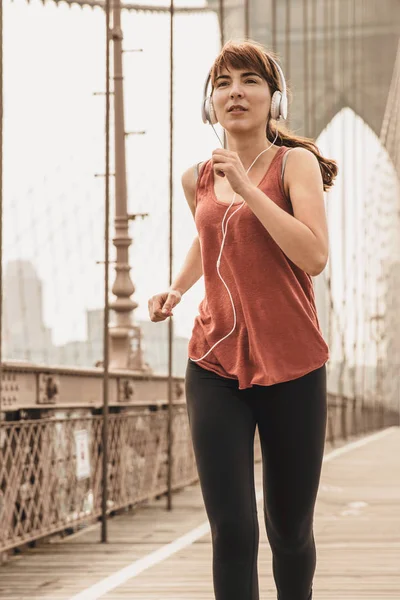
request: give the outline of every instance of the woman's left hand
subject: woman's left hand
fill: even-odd
[[[221,177],[226,176],[233,191],[242,196],[244,191],[252,184],[237,153],[223,148],[218,148],[212,152],[212,165],[215,174]]]

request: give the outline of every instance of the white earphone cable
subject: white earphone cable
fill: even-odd
[[[238,212],[242,208],[246,201],[243,201],[236,211],[231,214],[226,223],[226,227],[224,231],[224,224],[225,218],[234,201],[237,194],[235,192],[232,199],[231,203],[228,208],[226,212],[222,221],[222,228],[223,238],[222,242],[219,256],[216,263],[218,275],[226,288],[230,298],[234,314],[234,324],[232,330],[224,337],[217,342],[209,349],[207,353],[200,358],[196,359],[188,358],[193,362],[197,362],[204,359],[213,349],[216,346],[223,341],[232,334],[235,329],[236,325],[236,313],[233,301],[232,296],[228,287],[222,277],[219,270],[220,266],[221,258],[227,231],[227,225],[232,216]],[[259,157],[273,146],[278,136],[278,123],[276,129],[276,134],[273,142],[256,157],[246,172],[247,175],[253,166]],[[213,129],[219,140],[219,137],[213,126]],[[224,147],[220,139],[221,147]]]

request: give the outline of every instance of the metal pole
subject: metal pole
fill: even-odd
[[[286,9],[285,32],[285,75],[288,82],[290,82],[291,74],[291,0],[286,0]]]
[[[174,47],[174,0],[170,0],[170,116],[170,124],[169,189],[169,286],[172,286],[173,234],[173,101],[174,99],[173,92]],[[168,331],[169,335],[168,352],[168,405],[169,409],[168,418],[168,456],[167,509],[172,510],[172,483],[173,461],[173,394],[172,385],[173,363],[173,321],[170,317]]]
[[[277,7],[276,0],[272,0],[271,5],[271,43],[273,51],[276,52],[277,48],[276,47],[277,38],[276,34],[277,20]]]
[[[250,36],[250,0],[245,0],[244,5],[244,9],[245,29],[245,37],[247,40]]]
[[[110,366],[114,368],[134,369],[141,370],[142,366],[139,362],[140,352],[132,355],[131,335],[132,331],[131,314],[139,306],[130,296],[136,291],[130,276],[129,255],[129,250],[132,240],[129,235],[129,220],[127,212],[127,187],[125,142],[126,136],[124,116],[123,76],[122,49],[123,34],[121,26],[121,0],[113,0],[112,7],[112,14],[113,18],[111,36],[113,44],[113,53],[114,71],[113,75],[114,87],[114,122],[115,156],[115,235],[113,241],[116,251],[115,278],[112,289],[112,294],[117,298],[110,303],[110,308],[115,312],[116,322],[109,327],[110,345]]]
[[[103,356],[103,398],[102,451],[102,516],[101,543],[107,543],[107,515],[108,483],[108,402],[109,380],[109,335],[108,331],[109,311],[109,226],[110,204],[109,191],[110,169],[110,151],[109,147],[110,135],[110,21],[110,0],[106,0],[105,11],[106,9],[106,85],[105,126],[105,137],[106,141],[105,150],[105,220],[104,243],[105,265],[104,288],[104,311]]]
[[[363,314],[364,324],[363,331],[362,354],[362,373],[361,377],[362,385],[361,413],[362,417],[362,432],[368,431],[367,420],[367,379],[368,375],[367,370],[368,351],[367,338],[367,324],[365,319],[366,309],[364,309]],[[361,90],[365,89],[365,69],[364,65],[366,33],[365,30],[365,7],[364,0],[361,0],[360,35],[360,48],[359,52],[360,66],[359,88],[360,92],[359,97],[359,108],[358,113],[364,121],[364,95]],[[366,263],[364,266],[362,296],[363,307],[366,307],[368,298],[367,293],[367,288],[369,281],[369,244],[366,254]],[[365,146],[366,136],[365,127],[362,127],[361,132],[360,161],[360,169],[362,174],[364,174],[366,165],[366,155]],[[369,205],[366,199],[366,191],[365,180],[363,176],[361,186],[362,203],[361,210],[363,215],[367,215],[367,210]],[[364,226],[363,231],[363,237],[364,249],[368,241],[367,237],[369,232],[366,225],[368,219],[364,218],[363,221]]]
[[[347,168],[347,137],[346,135],[347,129],[345,120],[347,115],[342,114],[341,133],[341,151],[343,184],[341,190],[341,212],[342,278],[342,303],[341,307],[344,324],[341,342],[342,356],[342,361],[340,375],[340,391],[342,406],[342,437],[345,441],[348,436],[346,413],[347,413],[347,398],[345,398],[344,381],[345,371],[348,362],[347,357],[346,335],[348,330],[349,321],[347,303],[347,292],[348,288],[347,281],[347,221],[346,217],[347,203],[347,195],[346,185],[348,169]],[[346,26],[346,17],[343,11],[341,11],[341,0],[337,0],[337,20],[339,47],[339,55],[338,60],[339,70],[340,92],[339,98],[344,96],[345,84],[346,53],[344,33]]]
[[[337,45],[335,21],[335,12],[336,0],[331,0],[330,28],[331,34],[330,50],[331,60],[330,87],[331,85],[330,104],[331,111],[330,114],[330,119],[332,119],[335,113],[336,101],[336,75],[337,63],[336,59],[337,49]]]
[[[303,127],[305,136],[309,136],[310,133],[309,128],[309,72],[308,49],[308,0],[303,0],[303,46],[304,76],[303,87],[304,96],[303,94],[304,102],[304,125]]]
[[[225,15],[224,10],[224,0],[219,0],[219,9],[218,13],[219,15],[220,35],[220,42],[221,48],[223,47],[225,43],[224,24]],[[223,147],[226,148],[227,146],[227,138],[225,128],[223,131],[223,135],[222,139],[223,143]]]
[[[219,11],[220,31],[220,38],[221,48],[222,48],[225,42],[224,29],[224,0],[219,0]]]
[[[316,84],[317,72],[317,67],[316,63],[317,59],[317,33],[316,29],[317,9],[317,0],[312,0],[311,3],[311,74],[311,94],[312,98],[311,103],[311,108],[312,112],[311,119],[311,135],[314,139],[316,137],[317,117]]]
[[[331,46],[329,41],[330,29],[330,11],[329,2],[324,3],[323,24],[323,32],[324,76],[324,92],[325,98],[329,99],[329,89],[331,73],[330,65],[331,65],[330,59],[331,55],[330,50]],[[330,257],[324,273],[326,284],[326,289],[327,299],[325,299],[324,306],[328,313],[327,320],[327,334],[328,346],[332,349],[333,341],[333,310],[334,310],[332,298],[332,257]],[[330,410],[328,413],[327,432],[328,439],[332,445],[335,439],[335,430]],[[328,124],[328,119],[330,116],[330,107],[328,101],[324,105],[324,122]],[[330,208],[331,204],[329,201],[330,195],[329,190],[326,194],[327,201],[326,207],[328,223],[330,223]],[[329,127],[328,131],[326,151],[330,153],[331,149],[331,132]],[[327,368],[328,386],[330,381],[331,364],[328,360]]]
[[[0,0],[0,428],[2,421],[2,368],[2,326],[3,304],[3,272],[2,268],[3,258],[3,2]]]
[[[357,420],[358,388],[358,367],[359,345],[359,337],[358,333],[359,327],[359,295],[360,291],[359,278],[355,276],[353,284],[353,301],[355,308],[354,313],[355,317],[354,322],[353,359],[354,363],[353,378],[353,420],[354,434],[359,434],[359,424]],[[357,274],[357,261],[359,253],[359,240],[360,236],[359,225],[359,200],[358,179],[359,175],[358,170],[358,150],[356,140],[358,140],[357,131],[357,124],[358,120],[356,116],[353,120],[353,169],[356,174],[353,185],[354,189],[353,214],[354,231],[353,264],[353,272]],[[352,88],[352,102],[353,110],[356,111],[358,82],[357,79],[357,63],[356,40],[357,15],[356,0],[352,0],[352,78],[354,85]]]
[[[291,70],[291,0],[286,0],[285,21],[285,60],[284,64],[285,68],[285,78],[290,86]],[[286,121],[286,125],[290,128],[290,118],[291,120],[290,113]]]

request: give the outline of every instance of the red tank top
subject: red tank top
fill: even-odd
[[[324,341],[317,316],[312,278],[289,259],[283,252],[248,206],[244,205],[229,221],[220,266],[220,273],[230,291],[236,311],[236,326],[233,332],[197,364],[224,377],[238,380],[239,389],[248,388],[255,384],[267,386],[297,378],[322,366],[329,358],[328,346]],[[197,184],[195,222],[200,241],[205,288],[205,295],[199,306],[188,348],[189,359],[197,359],[204,356],[212,346],[232,330],[234,322],[234,313],[229,295],[218,274],[216,265],[223,238],[221,223],[229,205],[218,200],[215,195],[212,161],[208,160],[201,167]],[[258,187],[283,210],[293,214],[290,203],[286,198],[281,178],[282,158],[289,148],[280,146]],[[225,218],[225,227],[228,218],[242,202],[236,200]]]

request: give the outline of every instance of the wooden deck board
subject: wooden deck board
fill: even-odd
[[[314,600],[400,600],[400,428],[392,430],[384,437],[324,463],[317,503],[314,528],[317,548],[317,567],[314,583]],[[127,513],[109,520],[109,544],[99,544],[100,525],[63,541],[43,544],[13,559],[0,569],[0,600],[66,600],[136,560],[143,557],[206,521],[200,486],[193,485],[174,495],[174,511],[165,511],[165,499],[154,501],[142,507],[133,515]],[[211,565],[212,552],[210,534],[102,596],[107,600],[213,600]],[[259,503],[258,511],[260,534],[259,561],[260,600],[277,598],[272,574],[271,555],[265,531],[262,508]],[[255,466],[257,490],[261,487],[261,463]]]

